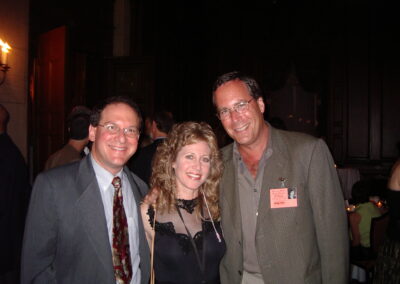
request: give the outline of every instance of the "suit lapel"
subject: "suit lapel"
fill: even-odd
[[[78,210],[80,210],[84,227],[98,258],[104,266],[104,268],[108,275],[113,275],[113,270],[112,257],[110,243],[104,210],[100,192],[96,177],[89,157],[86,157],[80,164],[79,173],[77,179],[77,188],[81,191],[81,195],[77,203]]]
[[[139,236],[139,244],[140,262],[140,266],[142,275],[142,279],[146,279],[148,277],[150,269],[150,254],[148,244],[145,235],[140,209],[140,203],[146,194],[147,186],[140,187],[133,177],[132,174],[127,167],[124,167],[124,171],[127,176],[130,183],[135,200],[137,209]]]
[[[224,162],[225,167],[223,177],[221,183],[223,186],[219,187],[225,191],[220,193],[220,196],[224,213],[222,217],[224,226],[233,226],[234,228],[232,231],[239,233],[238,239],[242,240],[242,220],[240,210],[240,203],[238,191],[237,186],[237,180],[236,173],[233,161],[233,144],[225,151]]]
[[[145,192],[141,192],[141,188],[138,185],[133,178],[131,173],[127,167],[124,167],[124,171],[130,183],[137,206],[141,205],[140,204],[140,202],[144,197],[146,193]]]
[[[288,159],[286,150],[287,146],[283,140],[281,139],[280,134],[277,130],[270,126],[269,127],[271,133],[270,137],[271,141],[271,145],[273,152],[271,156],[267,161],[265,166],[259,205],[259,216],[262,218],[269,215],[270,211],[270,188],[281,188],[281,183],[280,178],[285,177],[284,175],[287,170]],[[257,224],[257,234],[259,231],[259,225],[262,220],[258,219]]]

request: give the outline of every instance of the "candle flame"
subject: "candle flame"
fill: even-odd
[[[0,39],[0,44],[2,52],[8,53],[11,48],[9,44],[8,43],[3,41]]]

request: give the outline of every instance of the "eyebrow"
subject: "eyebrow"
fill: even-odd
[[[103,122],[103,124],[111,124],[109,123],[114,124],[118,126],[119,125],[115,122],[111,121],[105,121],[107,122]],[[129,125],[131,126],[125,127],[122,128],[127,128],[134,127],[138,129],[139,129],[139,127],[134,125]]]
[[[240,103],[244,102],[248,102],[247,101],[246,99],[242,99],[232,104],[232,107],[223,107],[219,108],[217,107],[218,110],[227,109],[229,109]]]

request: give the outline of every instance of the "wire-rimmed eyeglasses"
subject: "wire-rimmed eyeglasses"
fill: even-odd
[[[98,124],[98,126],[104,127],[104,128],[109,134],[116,135],[120,133],[121,129],[120,127],[113,123],[107,123],[105,124]],[[138,138],[140,133],[140,132],[137,128],[132,126],[133,127],[122,128],[124,135],[131,138]]]
[[[224,120],[230,117],[230,113],[233,111],[235,111],[238,113],[243,113],[248,110],[249,104],[254,98],[251,99],[247,101],[243,101],[239,102],[236,104],[231,108],[223,108],[217,111],[219,112],[216,113],[217,117],[221,120]]]

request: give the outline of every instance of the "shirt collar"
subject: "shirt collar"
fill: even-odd
[[[106,191],[109,187],[114,177],[119,176],[122,181],[122,177],[123,169],[120,170],[115,176],[98,164],[91,154],[90,155],[91,160],[93,167],[98,183],[101,190]]]

